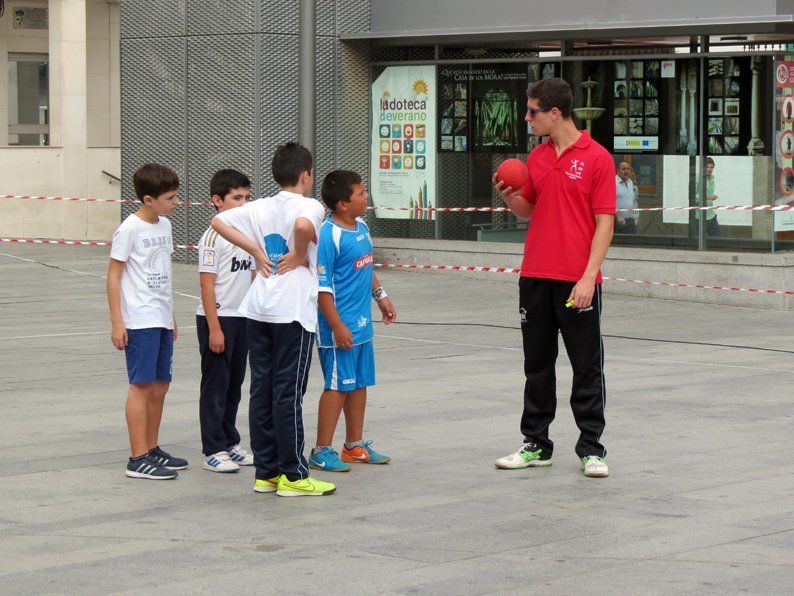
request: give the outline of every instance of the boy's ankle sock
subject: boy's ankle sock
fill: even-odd
[[[326,447],[331,448],[330,444],[325,446],[321,445],[316,445],[312,450],[311,454],[314,455],[319,453],[323,450],[322,449]]]
[[[363,446],[364,443],[363,440],[356,440],[358,441],[350,442],[351,443],[345,442],[345,448],[349,450],[354,448],[358,446]]]
[[[146,454],[141,455],[137,457],[131,457],[130,456],[129,461],[133,463],[138,463],[149,455],[148,451]]]

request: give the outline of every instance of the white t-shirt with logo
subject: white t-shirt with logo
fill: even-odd
[[[135,214],[130,214],[113,233],[110,258],[126,263],[121,278],[121,307],[124,324],[127,329],[162,328],[173,329],[172,266],[171,256],[173,252],[172,227],[170,222],[167,218],[160,216],[158,222],[153,224],[143,220]]]
[[[254,268],[254,261],[244,250],[230,243],[210,227],[200,239],[198,246],[198,269],[200,273],[214,273],[216,277],[214,286],[217,312],[218,316],[231,317],[243,317],[238,308],[251,285],[251,272]],[[200,301],[197,311],[198,315],[205,316],[205,309]]]
[[[244,316],[261,322],[278,323],[299,322],[308,332],[315,332],[317,324],[317,295],[318,291],[317,264],[317,239],[309,244],[307,252],[308,267],[302,266],[282,275],[273,274],[267,278],[258,274],[239,307],[239,312]],[[274,271],[280,257],[294,249],[294,225],[297,218],[302,217],[311,221],[318,237],[325,210],[318,200],[282,190],[275,196],[256,200],[239,207],[220,213],[216,217],[258,243],[274,264]]]

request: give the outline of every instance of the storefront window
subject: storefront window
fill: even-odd
[[[614,245],[666,246],[698,249],[767,251],[785,246],[786,234],[774,220],[789,214],[741,210],[688,210],[684,207],[769,205],[794,193],[794,61],[790,62],[791,86],[776,95],[771,56],[736,56],[670,59],[653,57],[436,65],[436,106],[435,125],[436,189],[434,207],[502,207],[501,201],[492,189],[491,177],[501,161],[511,157],[523,159],[539,142],[524,121],[527,86],[543,77],[562,76],[574,90],[574,120],[614,155],[621,205]],[[376,235],[491,241],[523,241],[527,224],[509,214],[496,212],[455,213],[433,212],[428,216],[400,222],[380,211],[371,220]],[[773,139],[774,118],[770,105],[789,101],[790,113]],[[775,165],[776,144],[789,142],[789,169]],[[373,82],[386,69],[373,66]],[[372,184],[373,200],[377,202],[379,189]],[[794,216],[788,233],[794,236]],[[774,177],[791,181],[778,184]]]

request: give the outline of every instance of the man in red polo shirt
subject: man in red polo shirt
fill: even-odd
[[[605,477],[609,472],[600,438],[605,426],[605,394],[603,345],[600,330],[602,265],[612,238],[616,203],[615,165],[611,155],[586,132],[578,130],[571,118],[573,96],[568,83],[558,78],[548,78],[536,83],[529,88],[526,119],[536,136],[548,138],[528,156],[529,181],[519,193],[494,178],[493,182],[505,203],[518,218],[530,219],[521,271],[519,312],[521,320],[526,381],[521,429],[525,439],[518,451],[495,461],[497,468],[512,469],[551,465],[553,446],[548,430],[554,418],[557,405],[555,363],[558,353],[558,331],[562,336],[573,370],[571,405],[580,434],[576,447],[585,476]]]

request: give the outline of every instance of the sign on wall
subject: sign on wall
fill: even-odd
[[[438,149],[442,152],[464,152],[524,153],[527,148],[527,128],[524,120],[528,71],[525,64],[488,64],[490,65],[441,67],[438,79],[440,89],[439,108],[440,143]]]
[[[774,187],[774,204],[779,205],[794,205],[794,61],[791,60],[792,56],[786,56],[787,60],[775,60],[775,101],[776,157],[775,169],[776,183]],[[774,213],[774,224],[775,232],[794,231],[794,211],[785,211]]]
[[[371,92],[373,124],[371,130],[370,193],[375,207],[400,207],[408,210],[394,211],[381,210],[376,212],[379,218],[411,219],[435,219],[435,213],[426,209],[438,205],[436,185],[436,66],[393,66],[385,69],[373,83]]]

